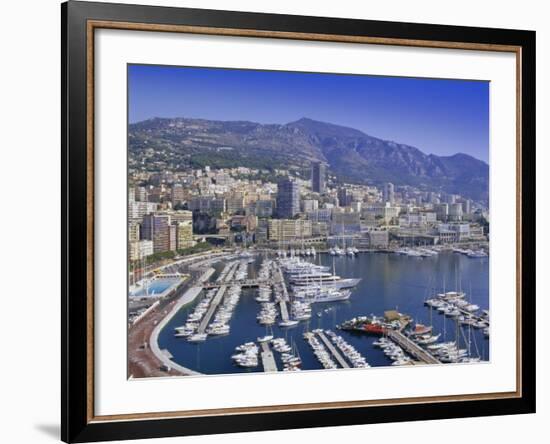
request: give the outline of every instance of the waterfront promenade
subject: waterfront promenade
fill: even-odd
[[[199,295],[202,290],[202,287],[192,287],[186,291],[176,303],[168,315],[163,318],[155,327],[151,335],[150,342],[151,351],[163,364],[169,368],[174,369],[180,372],[184,375],[199,375],[200,373],[187,368],[180,365],[171,360],[170,354],[167,354],[165,350],[161,350],[158,344],[158,337],[160,333],[176,313],[184,306],[190,303]]]

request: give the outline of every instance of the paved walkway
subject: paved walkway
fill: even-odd
[[[324,332],[318,332],[318,335],[325,345],[329,350],[340,365],[343,368],[350,368],[349,364],[347,362],[342,356],[340,353],[328,339],[325,335]]]
[[[185,375],[199,375],[202,374],[182,366],[174,362],[169,358],[170,354],[165,350],[161,350],[158,344],[158,337],[160,333],[177,312],[185,305],[191,302],[200,294],[202,287],[190,287],[182,296],[175,305],[171,312],[158,323],[151,334],[150,343],[151,350],[156,357],[166,366],[179,371]]]
[[[430,364],[441,364],[441,362],[417,344],[399,332],[391,329],[388,333],[388,337],[394,341],[398,345],[404,349],[404,351],[411,355],[415,358],[425,363]]]
[[[264,372],[277,372],[278,370],[274,356],[272,351],[267,341],[260,344],[262,349],[261,356]]]
[[[197,333],[201,334],[205,333],[206,328],[217,307],[221,301],[227,288],[226,286],[221,286],[218,291],[216,295],[212,301],[197,330]]]

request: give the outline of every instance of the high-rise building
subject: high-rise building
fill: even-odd
[[[463,208],[462,203],[454,203],[449,206],[449,219],[453,221],[460,221],[462,220],[463,212]]]
[[[434,209],[436,213],[437,217],[437,219],[444,222],[447,221],[449,214],[449,204],[445,203],[442,203],[434,205]]]
[[[277,202],[277,211],[278,217],[282,219],[286,218],[290,219],[300,212],[300,204],[299,200],[300,194],[299,184],[289,179],[283,179],[278,183]]]
[[[142,259],[153,254],[153,241],[147,240],[143,240],[139,241],[133,241],[129,242],[129,257],[130,261],[137,261]]]
[[[326,178],[326,172],[325,165],[321,162],[316,162],[312,164],[311,173],[311,179],[312,191],[322,194],[325,192],[326,184],[325,186]]]
[[[383,199],[384,203],[385,203],[389,202],[392,206],[394,202],[394,187],[393,183],[384,183],[383,194]]]
[[[318,209],[318,201],[314,199],[307,199],[302,201],[302,211],[306,213],[309,212],[314,211]]]
[[[156,211],[158,204],[154,202],[130,201],[128,204],[128,220],[131,222],[140,222],[145,215]]]
[[[257,200],[254,205],[254,212],[257,217],[262,218],[271,217],[273,214],[273,201],[271,200]]]
[[[169,251],[171,248],[171,243],[170,216],[166,215],[148,214],[143,217],[143,222],[141,226],[141,238],[145,240],[149,240],[153,241],[153,249],[155,253],[160,252]]]
[[[193,225],[192,221],[186,221],[177,223],[177,237],[176,241],[178,250],[185,249],[191,247],[195,245],[193,238]]]
[[[308,212],[307,214],[307,218],[315,222],[321,222],[330,223],[333,209],[332,208],[329,208],[325,209],[320,209]]]
[[[213,196],[201,196],[195,197],[189,202],[189,209],[192,211],[196,211],[207,214],[213,216],[219,217],[226,210],[225,199],[221,198],[217,198]]]
[[[157,214],[164,214],[169,215],[171,219],[171,223],[176,224],[184,222],[192,222],[193,218],[193,214],[192,211],[186,210],[171,210],[169,211],[157,212]]]
[[[352,194],[348,192],[348,190],[344,187],[340,187],[337,192],[338,202],[340,207],[345,207],[350,205],[353,200],[353,198]]]
[[[146,202],[147,202],[148,198],[148,193],[146,188],[142,186],[137,186],[139,187],[135,187],[134,192],[135,201]]]
[[[226,195],[225,199],[226,203],[226,211],[230,214],[243,214],[245,206],[245,199],[242,193],[233,193]]]
[[[301,240],[305,238],[310,238],[312,235],[312,222],[309,220],[270,219],[268,222],[268,235],[270,241],[274,241],[289,242]]]
[[[463,214],[469,215],[472,211],[472,201],[469,199],[465,199],[462,204],[463,206]]]
[[[140,224],[138,223],[132,222],[129,224],[128,231],[128,241],[131,242],[136,242],[140,240]]]
[[[256,242],[261,243],[267,242],[268,238],[269,220],[267,219],[261,219],[258,221],[258,225],[256,231]]]
[[[185,201],[186,197],[185,189],[183,188],[182,184],[177,183],[173,185],[171,192],[171,201],[173,206],[180,204]]]
[[[360,232],[361,228],[360,223],[360,218],[361,214],[352,210],[349,208],[342,208],[332,212],[332,220],[331,224],[330,229],[331,234],[347,234],[356,233]]]

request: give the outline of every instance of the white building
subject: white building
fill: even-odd
[[[148,256],[152,255],[154,251],[153,246],[153,240],[142,240],[140,241],[133,241],[129,243],[129,258],[132,262]]]

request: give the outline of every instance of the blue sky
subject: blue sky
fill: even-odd
[[[218,120],[247,120],[262,123],[288,123],[304,117],[356,128],[372,136],[414,146],[426,153],[449,155],[462,152],[487,162],[489,154],[489,83],[476,81],[388,77],[287,72],[155,66],[151,65],[128,65],[129,93],[129,121],[132,123],[154,117],[182,117]]]

